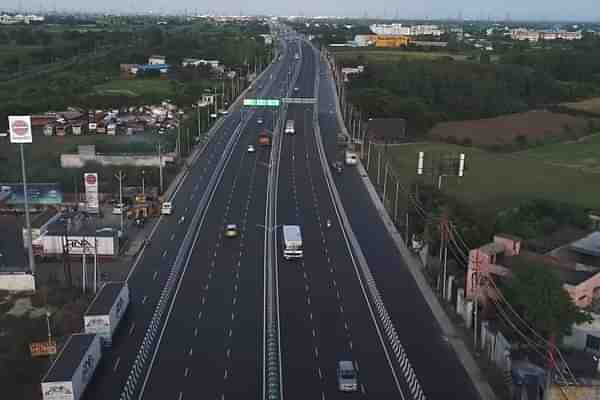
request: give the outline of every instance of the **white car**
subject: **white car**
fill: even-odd
[[[257,124],[261,125],[262,123],[263,125],[263,120],[260,116],[257,120]]]
[[[229,238],[233,238],[238,236],[239,232],[236,224],[227,224],[225,228],[225,236]]]
[[[255,145],[248,145],[247,150],[248,153],[254,153],[256,150],[254,146]]]
[[[300,89],[298,87],[294,87],[294,91],[298,91]]]
[[[127,206],[122,204],[123,203],[118,203],[114,205],[112,212],[113,215],[119,215],[123,214],[123,212],[127,211],[128,207]]]

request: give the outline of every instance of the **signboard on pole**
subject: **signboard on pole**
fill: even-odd
[[[27,188],[28,205],[48,205],[59,204],[63,202],[63,192],[60,183],[28,183]],[[7,196],[5,200],[6,204],[13,205],[22,205],[24,202],[24,187],[22,183],[4,183],[0,182],[0,198],[2,195]]]
[[[99,213],[99,205],[98,182],[98,173],[84,173],[85,192],[86,196],[87,211],[91,213]]]
[[[55,341],[49,341],[45,342],[30,342],[30,352],[32,357],[37,357],[44,356],[53,355],[57,353],[57,347]]]
[[[255,107],[279,107],[280,105],[280,100],[278,99],[244,99],[243,104],[244,106]]]
[[[32,143],[31,116],[8,116],[9,121],[10,139],[11,143]]]

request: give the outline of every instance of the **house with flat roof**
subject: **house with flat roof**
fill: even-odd
[[[556,274],[571,297],[575,305],[581,308],[591,307],[594,300],[600,298],[600,232],[593,232],[585,237],[546,254],[539,254],[522,249],[521,239],[510,235],[498,234],[494,235],[493,241],[475,249],[470,250],[465,292],[466,298],[473,299],[477,297],[484,305],[490,299],[496,296],[494,288],[490,287],[488,280],[511,276],[513,270],[528,265],[543,265]]]

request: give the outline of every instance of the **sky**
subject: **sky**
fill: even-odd
[[[409,1],[387,0],[345,0],[341,1],[305,0],[179,0],[104,0],[100,2],[96,0],[1,0],[0,10],[8,11],[21,9],[51,11],[55,9],[97,12],[147,12],[166,13],[170,12],[207,13],[228,15],[249,14],[290,15],[314,16],[319,15],[357,16],[380,17],[406,19],[437,19],[462,17],[466,19],[505,19],[518,20],[523,19],[546,20],[569,20],[600,21],[600,0],[594,0],[523,0],[427,0]]]

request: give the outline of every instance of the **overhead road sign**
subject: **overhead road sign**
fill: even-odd
[[[244,99],[243,104],[244,106],[255,107],[279,107],[281,103],[279,99]]]
[[[317,102],[316,98],[284,98],[283,97],[282,102],[288,104],[314,104]]]

